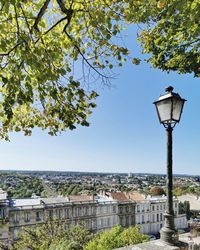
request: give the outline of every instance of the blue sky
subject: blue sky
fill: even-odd
[[[116,79],[111,81],[112,87],[99,87],[98,91],[100,95],[97,100],[98,105],[93,114],[89,120],[91,124],[89,128],[81,127],[74,131],[68,131],[56,137],[49,137],[46,132],[36,129],[31,137],[25,137],[21,134],[15,133],[11,134],[11,142],[7,142],[1,141],[0,146],[1,158],[0,165],[0,169],[43,170],[80,171],[117,172],[132,172],[165,173],[166,169],[166,136],[164,128],[159,124],[154,105],[152,103],[163,93],[166,86],[170,85],[174,86],[174,91],[178,93],[187,100],[183,112],[181,122],[174,128],[174,173],[185,174],[194,174],[199,175],[200,151],[200,113],[199,109],[200,105],[200,88],[199,79],[195,79],[192,75],[180,75],[173,73],[168,74],[151,68],[150,65],[143,63],[137,67],[130,62],[127,62],[122,68],[114,69],[117,74]],[[138,48],[135,41],[135,28],[129,28],[125,33],[127,34],[126,43],[131,49],[134,55],[138,54]]]

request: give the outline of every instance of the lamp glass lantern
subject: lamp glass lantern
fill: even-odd
[[[166,93],[160,96],[157,101],[154,102],[157,112],[160,123],[164,125],[164,127],[168,127],[169,126],[174,127],[180,120],[185,100],[186,99],[181,98],[179,94],[173,92],[173,87],[170,86],[166,88]]]

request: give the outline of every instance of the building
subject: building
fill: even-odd
[[[142,200],[142,195],[138,194],[136,197],[136,194],[131,197],[135,199],[137,206],[136,204],[135,219],[135,223],[140,225],[141,227],[141,232],[147,234],[158,234],[163,226],[164,224],[164,214],[166,210],[166,203],[167,201],[166,196],[151,196],[143,197],[143,199]],[[183,229],[188,228],[188,224],[187,222],[186,215],[184,214],[179,214],[179,208],[178,204],[179,202],[177,198],[174,198],[173,201],[175,220],[175,225],[176,229]]]
[[[159,233],[160,229],[163,225],[164,221],[164,214],[166,207],[166,196],[146,197],[136,192],[129,193],[115,192],[103,192],[98,196],[94,197],[85,195],[64,197],[44,198],[37,197],[26,199],[7,199],[7,194],[0,189],[0,240],[16,239],[23,228],[37,225],[45,222],[51,219],[58,220],[64,225],[66,229],[74,225],[82,225],[86,228],[95,232],[102,230],[106,230],[118,224],[125,227],[140,225],[142,233],[151,234],[155,234]],[[178,206],[178,200],[174,198],[175,224],[177,229],[186,228],[187,226],[186,215],[179,215]]]
[[[132,214],[132,217],[134,214],[134,223],[131,223],[130,225],[140,225],[141,231],[143,233],[151,235],[152,234],[158,234],[163,226],[164,224],[164,214],[166,210],[166,206],[167,200],[166,196],[146,196],[138,192],[134,191],[134,192],[125,193],[119,192],[102,192],[101,194],[114,200],[120,202],[119,209],[123,206],[123,202],[128,202],[134,204],[135,210]],[[175,225],[176,229],[184,229],[188,228],[187,218],[185,214],[179,214],[179,205],[178,207],[179,200],[174,197],[173,203],[174,207],[174,211],[175,219],[174,217]],[[130,220],[131,214],[125,213],[127,208],[123,212],[123,216],[119,216],[119,224],[125,227],[129,225]]]
[[[82,225],[88,229],[95,232],[108,229],[118,224],[122,221],[124,226],[129,226],[134,224],[134,208],[132,202],[125,201],[121,202],[106,197],[100,196],[95,197],[82,195],[82,196],[57,197],[53,198],[39,198],[41,197],[25,199],[7,199],[6,192],[2,195],[0,211],[1,222],[0,231],[0,240],[15,239],[17,238],[19,233],[22,232],[23,228],[37,225],[45,222],[51,219],[59,220],[64,224],[66,229],[74,225]]]

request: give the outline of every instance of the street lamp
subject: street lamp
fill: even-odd
[[[179,94],[173,92],[173,87],[170,86],[165,89],[166,93],[160,96],[157,101],[154,102],[157,112],[160,123],[166,128],[167,134],[167,184],[166,182],[167,190],[167,207],[164,215],[165,219],[165,223],[160,232],[161,238],[166,243],[171,245],[175,245],[178,241],[174,223],[173,199],[173,195],[172,193],[173,187],[172,164],[172,133],[173,129],[177,123],[179,123],[181,116],[184,104],[186,100],[181,98]]]

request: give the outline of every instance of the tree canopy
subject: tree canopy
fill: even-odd
[[[92,239],[93,235],[92,233],[81,226],[74,226],[69,229],[65,229],[63,224],[59,224],[59,223],[54,221],[50,221],[40,225],[36,226],[31,228],[32,227],[27,227],[23,229],[23,232],[19,235],[19,239],[15,242],[13,242],[13,250],[22,250],[26,249],[35,250],[83,250],[85,245]],[[7,249],[2,246],[0,249]]]
[[[171,71],[175,71],[179,73],[193,73],[195,77],[200,77],[200,29],[199,24],[200,8],[200,4],[199,0],[188,0],[184,1],[178,0],[163,0],[157,1],[152,0],[148,1],[141,1],[141,7],[143,10],[143,16],[137,21],[146,22],[146,26],[139,35],[139,40],[143,48],[143,53],[148,53],[150,56],[147,61],[151,63],[155,67],[168,72]]]
[[[8,131],[24,131],[25,135],[29,135],[35,126],[48,130],[50,135],[56,135],[59,131],[76,128],[77,124],[88,126],[88,116],[96,106],[94,101],[97,96],[96,90],[96,81],[107,85],[113,74],[112,67],[121,66],[129,54],[129,50],[123,43],[121,31],[129,24],[138,24],[138,39],[143,49],[143,53],[149,54],[147,61],[157,68],[168,71],[176,71],[180,73],[193,73],[196,77],[200,76],[199,38],[200,30],[199,24],[200,4],[198,0],[189,0],[185,1],[179,0],[138,0],[92,0],[72,0],[68,1],[62,0],[1,0],[0,5],[0,88],[0,138],[8,139]],[[139,64],[140,59],[134,58],[132,63]]]
[[[166,194],[163,188],[158,186],[155,186],[150,189],[150,194],[154,196],[165,195]]]
[[[120,226],[116,226],[106,231],[104,231],[94,234],[88,230],[81,226],[74,226],[68,229],[65,229],[64,224],[53,221],[48,221],[46,223],[32,227],[24,227],[22,232],[18,236],[18,240],[7,246],[5,242],[0,245],[0,250],[7,250],[9,249],[14,250],[22,250],[26,249],[35,250],[110,250],[140,243],[145,242],[149,240],[149,236],[142,234],[138,226],[130,227],[125,229]]]
[[[122,247],[128,246],[145,242],[149,240],[148,236],[143,234],[140,232],[140,228],[138,226],[132,227],[125,229],[120,226],[116,226],[114,227],[108,231],[102,232],[101,233],[96,235],[96,237],[90,241],[89,242],[84,249],[85,250],[109,250],[116,249]]]

